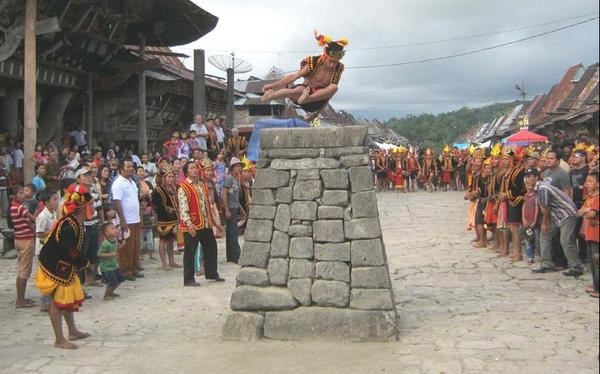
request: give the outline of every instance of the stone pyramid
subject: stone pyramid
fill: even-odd
[[[373,186],[367,144],[367,128],[362,126],[330,128],[286,128],[261,130],[261,148],[244,242],[239,263],[241,267],[230,303],[231,310],[223,329],[223,338],[231,340],[251,340],[265,338],[285,340],[383,341],[397,339],[397,318],[378,214],[377,200]]]

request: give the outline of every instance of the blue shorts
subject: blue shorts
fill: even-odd
[[[124,278],[122,274],[119,269],[115,269],[117,270],[102,272],[102,275],[103,281],[108,285],[106,286],[114,290],[115,289],[124,281]]]

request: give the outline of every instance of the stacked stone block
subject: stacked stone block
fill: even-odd
[[[263,337],[275,339],[311,339],[361,341],[371,340],[378,341],[396,339],[397,321],[387,263],[379,221],[376,196],[373,187],[366,144],[367,140],[367,127],[344,127],[328,129],[264,129],[261,138],[261,155],[253,188],[253,199],[239,263],[241,268],[237,277],[237,286],[232,295],[230,305],[233,312],[228,316],[223,331],[224,339],[252,340]]]

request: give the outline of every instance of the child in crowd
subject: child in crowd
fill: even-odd
[[[36,219],[36,239],[35,252],[36,256],[39,255],[41,249],[54,224],[58,218],[57,212],[59,199],[56,193],[49,189],[44,189],[37,195],[44,207]],[[41,300],[40,309],[43,312],[47,312],[50,308],[50,304],[53,298],[49,295],[44,295]]]
[[[540,231],[538,223],[539,222],[540,212],[539,206],[537,202],[535,190],[535,182],[528,182],[526,179],[525,183],[526,191],[522,208],[522,226],[525,233],[526,245],[526,258],[527,263],[531,264],[534,262],[534,258],[540,258],[540,244],[539,240],[540,236]]]
[[[34,230],[35,218],[27,209],[24,204],[25,198],[25,191],[22,185],[15,186],[13,198],[9,209],[7,223],[9,228],[14,229],[15,247],[18,254],[16,287],[17,291],[16,308],[24,308],[33,307],[37,304],[31,299],[25,298],[27,282],[31,276],[33,263],[35,238]]]
[[[37,191],[35,185],[34,185],[30,183],[24,186],[25,200],[23,203],[30,213],[35,216],[37,215],[36,213],[38,209],[38,203],[39,203],[35,196],[36,196]]]
[[[225,151],[221,150],[217,155],[216,159],[213,163],[215,174],[215,185],[217,192],[218,197],[220,198],[222,193],[223,185],[224,180],[227,173],[227,165],[225,159]]]
[[[165,154],[167,159],[170,160],[177,158],[179,149],[180,141],[179,136],[179,132],[175,131],[172,135],[170,140],[166,141],[163,145],[163,147],[165,150]]]
[[[115,226],[117,233],[117,240],[121,241],[122,237],[121,239],[122,232],[120,228],[120,221],[112,204],[105,204],[104,209],[105,222],[110,223],[111,223]],[[102,237],[100,239],[102,242],[105,238],[102,232],[101,233]]]
[[[189,133],[189,137],[187,141],[189,148],[189,154],[191,157],[192,150],[200,147],[197,139],[197,134],[195,130],[191,130]]]
[[[108,301],[120,296],[120,295],[114,292],[116,289],[125,279],[119,269],[118,258],[118,251],[124,247],[126,241],[117,241],[117,230],[114,224],[110,222],[105,222],[102,227],[101,230],[105,238],[101,245],[98,253],[99,263],[99,267],[104,281],[107,285],[103,300]]]
[[[33,154],[33,159],[36,164],[46,164],[48,160],[43,149],[43,148],[42,144],[38,143],[35,148],[35,152]]]
[[[600,191],[599,174],[595,172],[588,174],[585,183],[585,188],[587,192],[586,198],[583,205],[579,210],[577,215],[583,218],[583,230],[587,246],[588,258],[592,275],[593,283],[589,285],[586,289],[590,296],[596,298],[600,297],[599,279],[600,253],[599,255],[600,227],[599,213],[600,207]]]
[[[151,208],[149,197],[145,197],[140,199],[140,207],[142,215],[142,229],[141,233],[142,245],[142,255],[147,254],[150,261],[155,262],[154,255],[154,245],[153,228],[155,219],[152,207]]]
[[[188,133],[184,131],[184,132],[181,133],[181,139],[179,142],[178,153],[177,157],[180,159],[185,158],[185,159],[189,158],[189,156],[191,148],[189,147],[188,138]]]

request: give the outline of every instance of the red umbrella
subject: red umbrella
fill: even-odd
[[[548,140],[548,137],[529,131],[525,129],[521,129],[516,133],[508,137],[504,141],[504,143],[514,144],[518,144],[522,145],[522,143],[533,143],[544,142]]]

